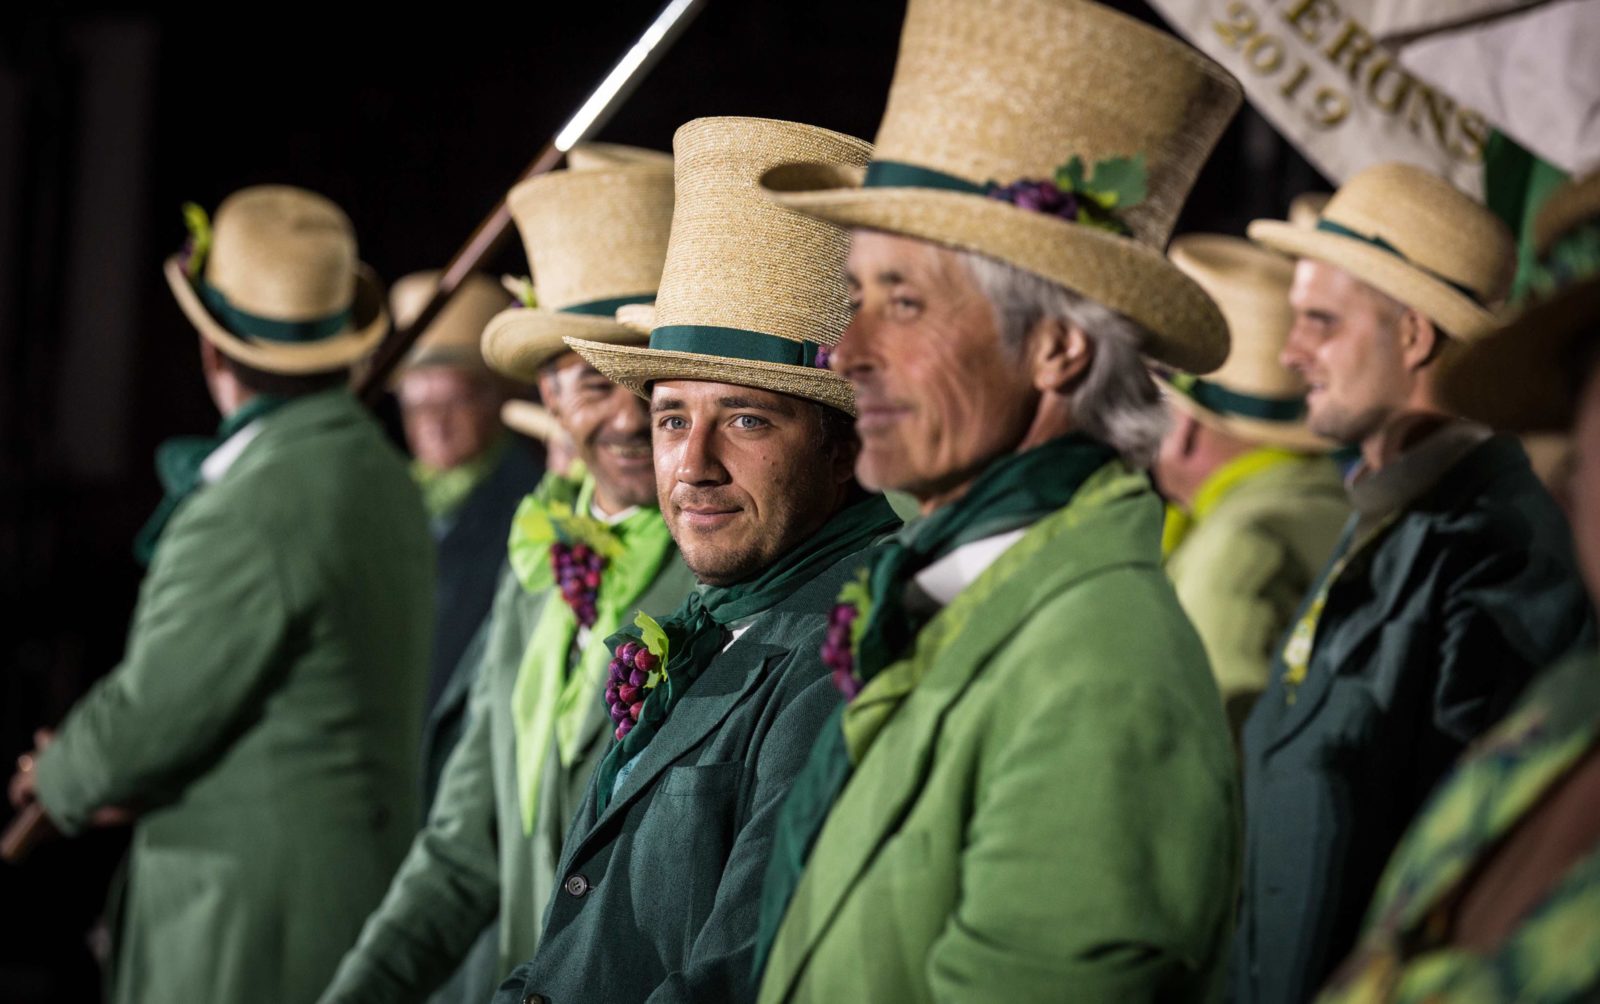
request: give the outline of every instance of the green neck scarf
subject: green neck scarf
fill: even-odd
[[[485,479],[494,471],[505,451],[508,437],[497,436],[489,446],[477,456],[452,468],[439,469],[414,458],[410,465],[410,473],[421,492],[425,510],[432,522],[450,519]]]
[[[180,504],[200,487],[202,466],[210,455],[237,432],[285,404],[290,399],[268,395],[257,395],[222,420],[214,437],[182,436],[169,439],[158,445],[155,461],[156,471],[165,493],[160,503],[136,536],[133,547],[135,559],[147,568],[153,560],[160,539],[170,519]]]
[[[1241,484],[1271,469],[1307,460],[1307,455],[1279,447],[1261,447],[1242,454],[1216,468],[1198,488],[1188,509],[1169,504],[1163,527],[1162,555],[1168,558],[1179,547],[1196,524],[1206,519],[1215,508]]]
[[[1033,524],[1070,503],[1080,487],[1115,457],[1114,450],[1081,434],[1069,434],[1025,452],[1002,457],[983,471],[966,495],[924,519],[907,525],[895,542],[879,550],[865,578],[870,597],[865,626],[854,645],[856,682],[870,681],[911,649],[917,634],[935,611],[918,616],[908,610],[903,598],[914,575],[961,545]],[[826,724],[782,806],[761,896],[754,974],[757,981],[811,850],[832,806],[853,772],[852,749],[861,755],[899,703],[891,700],[873,708],[866,729],[856,725],[847,744],[845,720],[848,705],[837,710]]]
[[[569,508],[588,514],[594,493],[594,480],[586,479],[574,496],[566,496],[571,483],[548,475],[533,494],[524,499],[513,519],[508,551],[513,570],[526,591],[548,593],[518,669],[511,700],[516,753],[516,775],[524,834],[531,835],[535,826],[542,779],[552,748],[563,767],[569,767],[582,756],[583,727],[600,695],[611,653],[601,641],[618,628],[623,614],[632,609],[656,577],[674,544],[657,508],[641,508],[607,530],[616,543],[603,571],[595,603],[597,615],[586,645],[572,668],[570,653],[579,628],[575,614],[556,589],[549,558],[552,542],[550,512]]]
[[[767,610],[845,557],[861,550],[899,525],[899,519],[882,495],[875,495],[841,510],[809,538],[752,579],[729,586],[701,586],[689,594],[679,610],[659,624],[667,636],[670,661],[664,680],[646,696],[637,724],[608,753],[598,771],[598,810],[603,812],[611,797],[619,771],[641,752],[666,721],[673,708],[724,647],[727,635],[726,625]],[[612,652],[628,641],[639,641],[640,634],[630,627],[606,640]]]

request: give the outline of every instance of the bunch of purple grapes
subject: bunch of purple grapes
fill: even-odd
[[[619,741],[627,735],[638,721],[647,692],[645,685],[651,672],[659,665],[659,659],[638,641],[629,641],[618,647],[609,666],[609,681],[604,695],[612,718],[616,725],[615,736]]]
[[[605,558],[583,543],[573,545],[557,542],[550,547],[550,556],[557,584],[563,599],[570,607],[581,627],[591,627],[597,619],[597,598],[605,563]]]
[[[985,193],[990,197],[1005,201],[1025,210],[1049,214],[1068,221],[1078,221],[1081,210],[1079,199],[1075,194],[1063,191],[1051,180],[1031,180],[1025,179],[1006,185],[990,184]]]
[[[834,684],[844,695],[847,701],[853,699],[863,686],[854,675],[854,659],[852,645],[852,627],[860,612],[853,603],[839,603],[831,611],[826,637],[821,652],[823,662],[831,671]]]

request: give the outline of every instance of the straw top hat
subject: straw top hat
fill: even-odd
[[[826,349],[836,344],[850,317],[843,271],[850,238],[841,228],[778,207],[762,195],[758,180],[775,164],[797,160],[833,165],[865,166],[872,148],[864,141],[815,127],[790,122],[747,118],[702,118],[681,126],[673,139],[677,171],[676,213],[659,295],[652,314],[635,308],[622,314],[634,325],[651,325],[649,348],[610,346],[573,338],[567,342],[609,378],[647,397],[652,381],[684,379],[748,385],[809,399],[854,413],[853,393],[847,381],[826,369]]]
[[[240,190],[223,201],[209,224],[200,209],[190,209],[191,245],[165,262],[164,272],[178,304],[201,335],[232,359],[256,370],[289,375],[317,373],[348,368],[375,347],[389,327],[381,285],[373,272],[358,259],[356,237],[348,217],[330,200],[301,188],[267,184]]]
[[[1492,308],[1505,297],[1515,264],[1515,251],[1509,231],[1491,212],[1440,177],[1410,164],[1388,163],[1368,168],[1354,175],[1332,196],[1313,228],[1276,220],[1256,220],[1248,228],[1249,237],[1279,252],[1329,263],[1423,314],[1449,334],[1465,340],[1483,335],[1493,324]]]
[[[1287,215],[1288,222],[1294,226],[1314,229],[1333,193],[1321,192],[1307,192],[1295,197],[1291,202]]]
[[[909,0],[896,69],[871,165],[865,170],[795,163],[770,173],[764,184],[779,203],[842,225],[902,234],[987,255],[1070,288],[1136,321],[1152,334],[1142,351],[1163,363],[1192,373],[1213,370],[1227,356],[1227,330],[1217,307],[1162,254],[1176,218],[1201,166],[1242,99],[1238,83],[1220,66],[1172,36],[1085,0]]]
[[[1302,380],[1278,361],[1293,320],[1287,297],[1293,271],[1293,261],[1236,237],[1196,233],[1175,239],[1169,253],[1175,265],[1198,283],[1220,307],[1229,328],[1232,349],[1225,365],[1205,378],[1179,373],[1165,377],[1177,392],[1168,396],[1172,405],[1208,425],[1248,441],[1308,452],[1325,452],[1335,445],[1311,433],[1305,424],[1305,387]]]
[[[574,149],[571,168],[535,177],[512,188],[506,202],[522,236],[535,282],[537,305],[507,309],[491,319],[482,333],[482,354],[493,368],[519,381],[534,382],[542,365],[567,350],[562,340],[566,335],[602,342],[636,343],[642,340],[637,332],[617,323],[614,314],[624,304],[654,301],[659,284],[674,211],[672,160],[664,154],[600,145]]]
[[[1552,193],[1535,219],[1536,249],[1559,285],[1555,292],[1532,304],[1489,336],[1444,359],[1438,387],[1442,401],[1455,412],[1503,429],[1522,432],[1563,431],[1572,423],[1577,397],[1594,361],[1586,358],[1600,333],[1600,271],[1593,271],[1600,263],[1600,173],[1570,181]],[[1577,265],[1566,275],[1569,266],[1552,260],[1570,250]]]
[[[465,278],[407,356],[399,371],[437,365],[479,369],[485,368],[480,348],[481,334],[488,321],[507,306],[510,298],[497,282],[482,273],[473,272]],[[437,288],[441,271],[424,271],[404,276],[392,285],[389,298],[391,314],[399,326],[409,325],[422,311]]]
[[[515,432],[547,443],[554,439],[559,439],[567,435],[553,414],[541,405],[521,399],[511,399],[504,402],[501,411],[501,421]]]

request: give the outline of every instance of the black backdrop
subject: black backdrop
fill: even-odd
[[[614,0],[609,3],[522,5],[500,16],[446,7],[388,22],[334,19],[328,9],[212,7],[217,19],[150,11],[8,12],[0,29],[0,625],[0,753],[7,768],[36,725],[57,720],[75,697],[117,661],[139,581],[128,541],[160,495],[149,462],[156,443],[173,433],[210,431],[217,421],[195,367],[195,338],[166,291],[158,265],[184,238],[178,206],[191,200],[212,208],[230,191],[259,182],[293,182],[327,194],[351,214],[367,260],[386,278],[440,264],[655,13],[654,0]],[[598,138],[668,149],[675,126],[703,114],[757,115],[800,120],[871,138],[886,97],[903,5],[898,0],[713,1]],[[23,868],[0,867],[0,1001],[93,1000],[97,978],[84,944],[124,837],[113,833],[44,848]],[[1239,233],[1251,217],[1283,213],[1291,196],[1326,184],[1248,109],[1232,126],[1200,180],[1178,229]],[[514,241],[495,269],[526,271]],[[1148,8],[1132,0],[1119,7],[1156,24]]]

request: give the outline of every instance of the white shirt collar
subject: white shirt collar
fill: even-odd
[[[591,502],[591,515],[602,522],[609,526],[617,526],[640,510],[639,506],[630,506],[614,514],[607,514],[599,507],[597,503]]]
[[[1024,527],[967,543],[932,563],[914,576],[913,582],[924,593],[942,607],[947,605],[987,569],[1008,549],[1026,534],[1028,528]]]
[[[203,484],[214,484],[223,477],[262,430],[262,421],[258,418],[236,432],[209,454],[201,464],[200,474]]]

